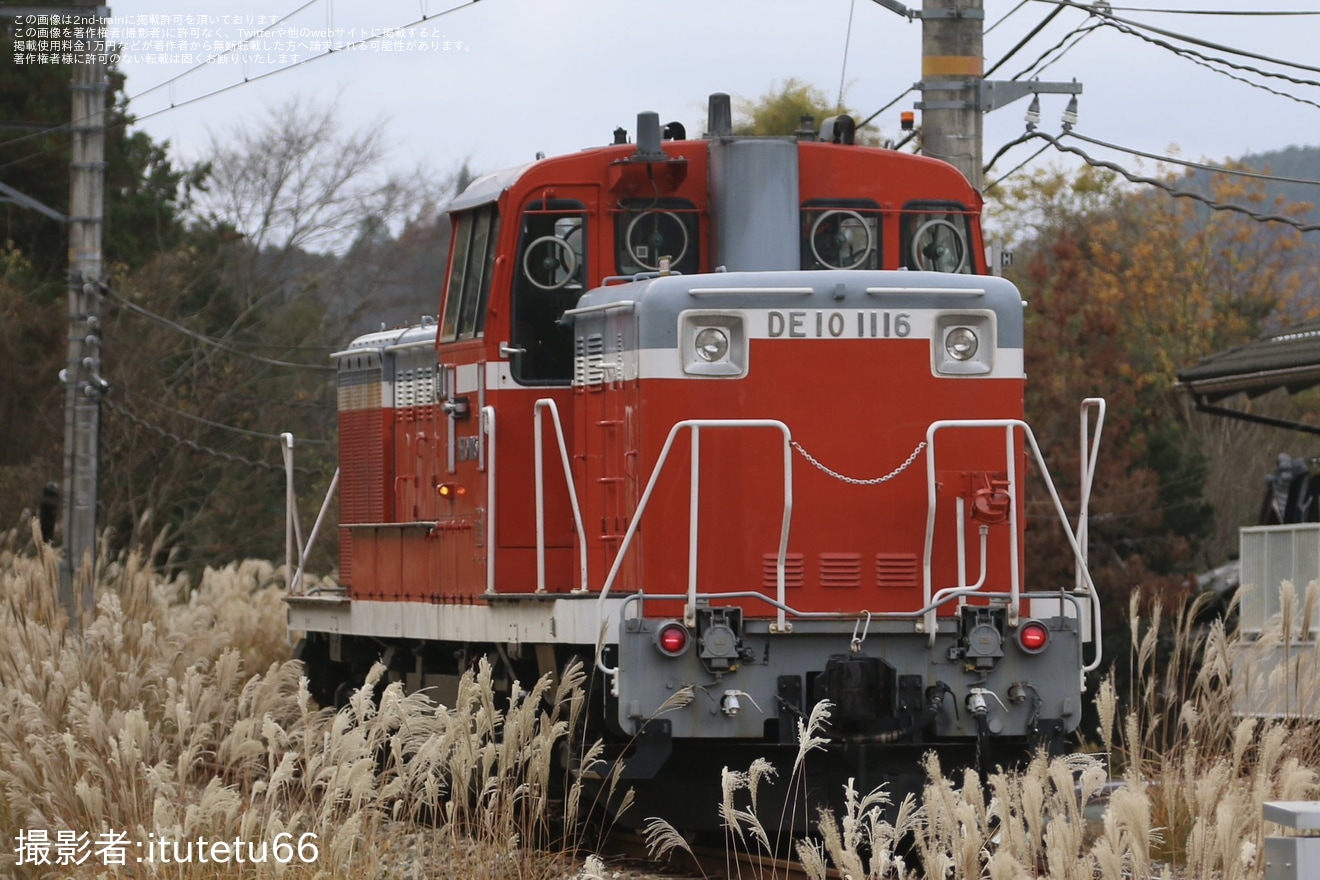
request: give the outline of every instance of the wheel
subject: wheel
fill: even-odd
[[[870,225],[862,215],[852,210],[830,210],[819,215],[812,225],[810,239],[813,257],[824,267],[834,269],[853,269],[862,265],[874,248],[874,241]],[[821,242],[821,228],[826,220],[837,216],[838,220],[831,235],[827,226],[825,241]],[[828,245],[826,249],[835,258],[833,262],[822,255],[818,246],[823,243]]]
[[[565,240],[554,235],[546,235],[536,239],[528,245],[524,253],[523,266],[524,274],[533,285],[544,290],[558,290],[572,280],[578,267],[578,258],[572,247]],[[544,253],[537,261],[532,260],[539,248]],[[538,274],[543,274],[548,279],[544,282],[538,279]]]
[[[968,256],[966,243],[962,231],[953,223],[945,219],[937,218],[926,221],[917,229],[912,242],[912,258],[915,266],[918,270],[957,273],[965,268]]]
[[[668,218],[677,228],[681,243],[676,253],[668,255],[672,265],[679,264],[685,255],[689,244],[687,227],[679,216],[670,211],[650,210],[636,215],[630,222],[625,233],[629,256],[643,269],[658,271],[662,249],[672,241],[660,230],[661,218]],[[644,241],[635,241],[634,234],[640,221],[649,217],[655,218],[655,222]],[[638,252],[643,247],[647,248],[646,254],[654,256],[654,263]],[[648,231],[643,227],[642,232]]]

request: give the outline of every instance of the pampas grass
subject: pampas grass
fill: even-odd
[[[21,832],[122,834],[130,844],[163,841],[315,842],[316,859],[288,864],[137,864],[131,848],[125,866],[109,866],[96,855],[75,866],[13,866],[9,873],[23,880],[48,877],[295,878],[509,878],[606,877],[614,873],[597,857],[579,866],[587,841],[570,832],[594,806],[577,782],[565,786],[562,824],[549,822],[557,752],[582,727],[587,673],[580,665],[514,690],[497,704],[491,666],[482,662],[462,678],[452,707],[386,682],[380,666],[339,713],[314,706],[299,664],[289,659],[280,570],[259,561],[207,569],[197,583],[162,578],[134,556],[111,562],[96,573],[96,602],[77,633],[56,601],[57,559],[48,549],[22,549],[12,536],[0,548],[0,828],[11,855]],[[1111,680],[1098,688],[1100,754],[1035,759],[1020,771],[949,777],[932,756],[922,803],[844,787],[839,815],[792,813],[770,825],[759,817],[766,785],[804,791],[809,752],[825,745],[830,705],[819,703],[800,724],[798,757],[782,779],[766,760],[725,770],[720,812],[730,853],[752,858],[734,869],[743,877],[774,877],[783,872],[775,857],[793,851],[808,877],[824,878],[829,867],[857,880],[973,880],[1262,879],[1263,801],[1320,797],[1320,736],[1298,709],[1314,710],[1320,655],[1310,637],[1320,605],[1320,587],[1302,591],[1284,587],[1281,613],[1261,639],[1243,641],[1220,621],[1196,625],[1198,606],[1172,616],[1135,598],[1130,606],[1133,652],[1126,704]],[[689,849],[687,839],[672,825],[653,819],[645,835],[657,858]],[[1267,713],[1244,715],[1233,704],[1279,694]],[[584,766],[599,761],[600,744],[572,743]],[[627,804],[615,777],[600,796]],[[789,827],[786,839],[774,839],[767,827]]]
[[[88,835],[81,865],[58,866],[59,877],[214,877],[531,878],[562,876],[582,843],[547,821],[554,754],[581,722],[585,674],[580,665],[543,679],[497,706],[488,662],[462,677],[455,706],[439,706],[422,694],[405,695],[397,682],[379,688],[384,670],[379,665],[340,713],[315,707],[299,664],[289,659],[280,571],[258,561],[206,570],[198,584],[161,578],[131,556],[101,570],[96,605],[81,632],[71,632],[66,613],[56,604],[57,560],[49,548],[23,553],[13,539],[0,549],[0,830],[11,856],[21,835]],[[194,842],[201,838],[260,847],[286,841],[285,863],[203,864],[197,851],[188,864],[152,865],[160,841]],[[125,865],[109,865],[95,847],[105,834],[120,835],[127,845]],[[563,828],[576,828],[583,792],[573,783]],[[18,878],[52,877],[53,865],[12,865]],[[315,846],[315,858],[299,858],[300,842]]]

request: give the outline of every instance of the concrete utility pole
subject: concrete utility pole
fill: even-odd
[[[978,191],[982,189],[983,117],[979,96],[984,67],[983,39],[984,13],[982,0],[922,0],[922,101],[916,105],[922,112],[922,151],[924,155],[946,161],[958,168]]]
[[[61,376],[66,386],[66,419],[64,449],[64,556],[62,561],[60,599],[75,626],[78,605],[91,611],[95,587],[91,577],[78,585],[76,575],[84,561],[95,563],[99,477],[100,400],[108,385],[100,375],[100,297],[105,179],[105,135],[108,80],[105,62],[104,23],[109,10],[91,4],[70,9],[49,11],[95,17],[101,24],[86,27],[89,43],[100,39],[101,46],[92,46],[88,56],[73,65],[71,130],[73,134],[69,220],[68,281],[68,362]]]
[[[873,0],[878,4],[909,19],[922,20],[922,79],[914,86],[923,96],[914,106],[922,112],[921,138],[922,154],[949,162],[959,169],[977,190],[983,190],[983,114],[1030,94],[1081,94],[1082,86],[1077,83],[1026,81],[992,81],[984,79],[984,0],[924,0],[921,10],[911,9],[896,0]]]

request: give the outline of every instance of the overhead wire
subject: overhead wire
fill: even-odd
[[[1085,11],[1106,21],[1129,28],[1143,30],[1204,48],[1278,65],[1320,74],[1320,67],[1313,66],[1229,46],[1186,34],[1115,15],[1101,4],[1086,4],[1071,0],[1038,0],[1058,5],[1057,8],[1075,8]],[[1139,34],[1134,34],[1145,39],[1152,39]]]
[[[103,288],[107,295],[125,308],[132,312],[202,343],[231,354],[273,366],[328,372],[336,372],[333,366],[301,363],[269,358],[244,351],[222,341],[190,329],[170,319],[155,313],[127,299],[109,286]]]
[[[1213,173],[1244,177],[1282,183],[1290,183],[1320,186],[1320,179],[1291,177],[1269,174],[1248,169],[1239,169],[1186,160],[1139,150],[1114,144],[1081,134],[1073,130],[1065,135],[1094,145],[1165,163],[1173,164]]]
[[[130,400],[141,400],[158,409],[188,420],[224,431],[257,439],[273,441],[282,441],[279,435],[242,428],[213,420],[183,411],[148,397],[134,393],[127,395]],[[331,441],[323,439],[303,439],[298,442],[307,444],[328,445]]]
[[[1051,144],[1057,151],[1078,156],[1089,165],[1118,173],[1130,182],[1153,186],[1164,191],[1173,197],[1190,199],[1204,204],[1214,210],[1237,213],[1259,222],[1272,222],[1291,226],[1303,232],[1320,231],[1320,224],[1309,224],[1285,215],[1261,213],[1241,205],[1217,201],[1201,193],[1178,189],[1161,180],[1136,174],[1115,163],[1094,158],[1079,148],[1061,143],[1058,138],[1040,131],[1030,131],[1016,142],[1021,142],[1028,139],[1040,138]]]
[[[112,412],[140,427],[165,439],[171,440],[177,446],[184,447],[194,452],[230,462],[273,471],[284,471],[284,466],[222,451],[180,436],[145,419],[108,397],[103,397],[100,402]],[[295,467],[294,472],[306,474],[319,474],[319,470],[313,468]]]
[[[983,76],[989,76],[1010,59],[1028,43],[1056,17],[1064,10],[1065,6],[1058,6],[1033,28],[1012,48],[993,65],[984,71]]]
[[[1098,23],[1093,25],[1075,28],[1067,34],[1053,46],[1042,53],[1033,63],[1011,78],[1015,81],[1034,73],[1038,75],[1065,55],[1083,39],[1101,27],[1102,25]],[[1058,55],[1047,63],[1042,64],[1048,56],[1057,51]],[[1070,45],[1064,45],[1070,39],[1076,37]]]
[[[842,112],[846,73],[851,40],[851,36],[856,0],[850,0],[850,7],[844,47],[838,96],[836,104],[836,112]]]
[[[1203,9],[1166,8],[1121,6],[1108,6],[1113,11],[1209,16],[1244,17],[1308,16],[1320,15],[1320,10],[1225,10]],[[1052,2],[1052,0],[1041,0],[1041,2]]]
[[[1011,16],[1022,8],[1030,0],[1019,0],[1019,3],[993,23],[984,29],[983,35],[990,33]]]
[[[348,51],[373,41],[447,15],[472,5],[478,0],[468,0],[437,13],[424,14],[419,18],[409,22],[340,46],[328,49],[320,53],[254,76],[245,76],[242,80],[181,101],[170,101],[168,106],[139,115],[125,116],[106,129],[135,124],[171,111],[233,90],[245,85],[262,80],[303,66],[318,60]],[[50,134],[72,129],[92,118],[93,114],[41,131],[3,142],[0,146],[10,146]],[[63,147],[59,145],[45,148],[0,165],[1,170]],[[195,67],[140,94],[145,94],[198,69]],[[291,14],[295,14],[308,4]]]

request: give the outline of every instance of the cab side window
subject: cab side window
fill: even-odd
[[[700,270],[701,261],[698,214],[694,205],[688,199],[671,198],[632,199],[622,202],[615,218],[615,264],[617,275],[629,275],[660,271],[662,260],[667,259],[671,271],[683,274],[694,274]]]
[[[511,369],[514,379],[522,384],[535,385],[569,384],[573,372],[573,328],[562,322],[564,312],[574,307],[587,286],[587,216],[583,205],[576,200],[533,201],[523,210],[515,274],[512,307]]]
[[[800,242],[802,269],[876,269],[881,267],[881,222],[879,205],[868,199],[839,199],[835,200],[813,199],[803,204],[800,216],[801,231]]]
[[[446,298],[440,336],[442,343],[480,337],[483,333],[498,237],[499,218],[496,205],[492,203],[455,215],[451,265],[446,287]]]
[[[900,223],[900,257],[902,266],[912,270],[970,274],[975,272],[975,260],[970,248],[971,236],[969,213],[963,205],[949,202],[913,202],[904,206]]]

